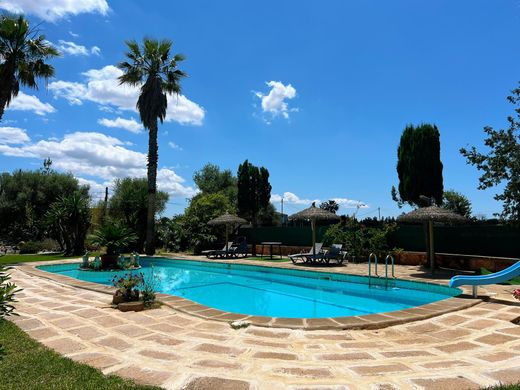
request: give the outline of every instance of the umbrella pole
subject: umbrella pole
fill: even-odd
[[[229,250],[228,245],[228,224],[225,224],[225,231],[226,247],[226,258],[228,255]]]
[[[313,219],[311,219],[312,238],[313,250],[313,254],[314,260],[316,256],[315,243],[315,220]]]
[[[434,244],[433,237],[434,239],[433,228],[433,223],[430,219],[428,222],[428,227],[429,247],[429,252],[430,262],[431,274],[433,275],[435,271],[435,261]]]

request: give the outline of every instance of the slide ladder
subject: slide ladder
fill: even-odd
[[[384,279],[378,274],[377,266],[378,268],[378,259],[376,253],[370,253],[368,260],[368,269],[369,289],[372,285],[381,286],[383,283],[373,283],[371,278],[376,278],[376,281]],[[388,254],[385,259],[385,271],[384,282],[383,284],[386,290],[392,283],[389,283],[396,278],[394,270],[394,259],[392,255]],[[388,273],[389,260],[391,260],[391,279],[389,278]],[[372,259],[374,262],[374,276],[372,276]]]

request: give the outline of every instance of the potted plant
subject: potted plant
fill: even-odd
[[[123,249],[133,242],[137,240],[137,236],[133,231],[118,223],[107,222],[93,233],[91,237],[91,242],[96,245],[106,247],[106,253],[101,256],[102,269],[113,269],[117,268],[117,262],[118,256]]]
[[[119,304],[125,302],[133,302],[139,300],[139,291],[138,287],[144,284],[144,277],[142,273],[136,274],[129,273],[121,277],[117,275],[112,279],[112,283],[117,289],[113,297],[113,304]]]

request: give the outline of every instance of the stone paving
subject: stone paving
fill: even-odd
[[[510,298],[511,286],[494,286],[482,292],[493,295],[496,299],[462,310],[423,320],[376,330],[300,330],[251,326],[245,329],[233,330],[227,323],[204,319],[186,314],[168,307],[137,313],[116,311],[109,306],[110,297],[104,293],[86,290],[27,273],[20,267],[13,271],[13,280],[24,289],[18,296],[17,310],[20,316],[11,319],[32,337],[69,358],[142,383],[157,385],[169,389],[317,389],[469,389],[520,381],[520,327],[510,322],[520,316],[520,305]],[[398,276],[411,278],[422,277],[418,267],[397,267]],[[343,267],[339,272],[366,273],[366,264]],[[441,274],[436,281],[445,282],[446,278]]]

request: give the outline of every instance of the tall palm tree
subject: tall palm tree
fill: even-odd
[[[36,79],[41,78],[48,79],[54,75],[54,67],[44,62],[53,57],[59,56],[59,52],[49,43],[45,39],[45,35],[38,35],[38,31],[30,28],[27,20],[22,16],[15,17],[4,15],[0,17],[0,121],[2,118],[6,107],[10,105],[11,99],[17,96],[21,85],[36,89],[38,88]]]
[[[128,50],[126,54],[127,60],[120,63],[118,67],[125,73],[119,77],[120,84],[128,84],[132,86],[140,86],[140,94],[136,105],[143,125],[149,132],[147,175],[148,183],[148,202],[146,244],[145,250],[146,254],[151,255],[155,253],[154,230],[155,224],[156,188],[157,165],[158,159],[158,145],[157,141],[158,129],[158,118],[162,123],[165,118],[167,106],[167,94],[177,94],[181,93],[180,80],[187,75],[178,68],[178,63],[184,60],[184,56],[180,54],[171,55],[172,42],[168,40],[158,40],[145,38],[141,47],[135,40],[127,41]]]

